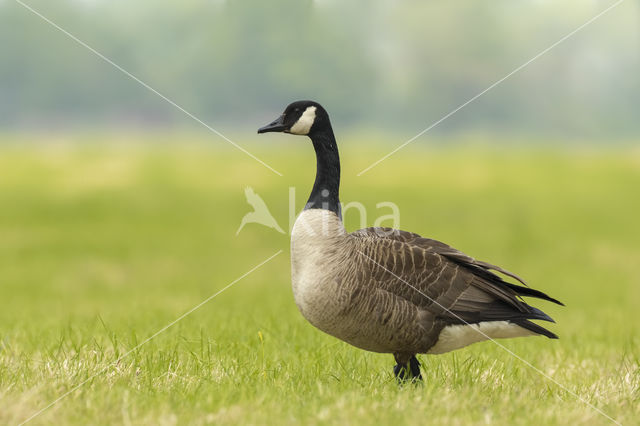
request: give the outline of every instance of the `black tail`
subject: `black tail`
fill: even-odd
[[[447,316],[448,322],[455,324],[469,324],[490,321],[508,321],[515,322],[519,320],[541,320],[551,322],[555,322],[552,318],[540,310],[523,302],[520,302],[520,311],[503,301],[497,300],[490,303],[477,303],[473,304],[467,302],[465,311],[459,310],[450,310],[451,315]]]
[[[550,301],[559,305],[566,306],[558,300],[553,298],[542,292],[528,287],[521,286],[506,282],[503,282],[503,284],[521,296],[533,297],[545,300]]]
[[[538,334],[543,335],[551,339],[558,339],[558,336],[552,332],[526,319],[520,320],[513,320],[512,322],[526,329],[534,332]]]

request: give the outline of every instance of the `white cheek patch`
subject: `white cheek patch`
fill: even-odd
[[[300,117],[292,127],[290,128],[289,133],[300,135],[307,135],[309,132],[315,120],[316,114],[316,106],[309,106]]]

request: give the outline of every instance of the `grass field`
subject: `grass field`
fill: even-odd
[[[301,209],[312,183],[315,163],[310,145],[286,138],[282,144],[255,147],[254,152],[285,175],[281,178],[236,150],[221,151],[199,145],[124,143],[114,147],[59,144],[54,146],[9,144],[0,148],[0,425],[22,422],[88,378],[94,378],[33,419],[30,424],[288,424],[301,421],[311,424],[611,424],[608,419],[490,341],[442,356],[422,356],[425,385],[397,387],[392,375],[393,357],[360,351],[314,329],[299,315],[290,290],[288,236],[251,223],[235,236],[242,216],[251,210],[244,200],[244,187],[251,186],[262,196],[283,228],[287,226],[289,186],[296,187],[297,205]],[[530,284],[566,302],[565,308],[542,302],[535,303],[558,321],[549,327],[562,337],[557,341],[535,338],[501,341],[506,347],[622,424],[637,424],[640,417],[640,219],[640,150],[591,151],[461,146],[429,150],[409,147],[361,177],[354,175],[385,153],[385,149],[362,145],[343,147],[342,202],[359,201],[367,207],[370,223],[377,217],[376,202],[393,201],[400,207],[402,228],[440,239],[478,258],[498,264],[523,276]],[[126,357],[116,359],[278,251],[284,252]],[[357,225],[356,214],[346,218],[350,231]]]

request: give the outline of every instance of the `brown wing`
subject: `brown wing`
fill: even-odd
[[[526,328],[549,337],[557,337],[552,333],[529,321],[533,319],[553,321],[548,315],[524,302],[519,295],[537,297],[561,304],[556,300],[537,290],[507,282],[491,271],[496,271],[524,283],[519,277],[497,266],[477,260],[439,241],[423,238],[418,234],[386,228],[365,228],[350,234],[359,253],[362,278],[370,280],[378,287],[410,301],[415,305],[432,313],[448,324],[473,323],[484,321],[510,320]]]

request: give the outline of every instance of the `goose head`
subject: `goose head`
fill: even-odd
[[[291,103],[277,119],[265,126],[258,129],[258,133],[275,132],[280,132],[307,136],[311,139],[316,155],[317,162],[316,177],[312,191],[304,209],[324,209],[334,212],[341,221],[341,207],[339,199],[340,163],[337,145],[328,114],[322,106],[314,101],[305,100]]]
[[[321,105],[316,102],[307,100],[292,102],[277,119],[265,126],[258,129],[258,133],[275,132],[281,132],[299,135],[309,135],[330,127],[329,117],[326,111]]]

